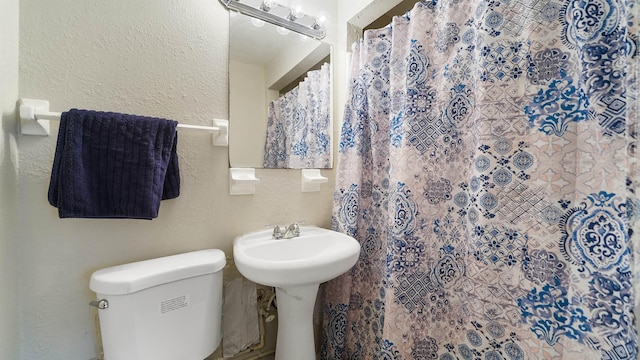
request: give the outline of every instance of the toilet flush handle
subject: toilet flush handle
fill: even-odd
[[[107,300],[106,299],[102,299],[97,301],[92,301],[88,304],[91,306],[97,307],[99,309],[107,309],[109,306],[109,304]]]

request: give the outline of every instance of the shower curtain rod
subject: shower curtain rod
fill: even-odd
[[[53,112],[49,111],[49,102],[45,100],[24,99],[20,99],[20,108],[19,108],[21,124],[21,133],[24,135],[30,135],[49,136],[49,121],[60,121],[61,116],[61,112]],[[214,126],[210,126],[183,124],[178,124],[177,127],[183,130],[195,130],[208,132],[213,134],[213,144],[216,146],[228,146],[228,120],[213,119]]]

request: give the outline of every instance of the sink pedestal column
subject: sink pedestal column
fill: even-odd
[[[278,307],[278,325],[275,360],[315,360],[315,351],[313,327],[313,312],[319,284],[311,284],[313,285],[292,286],[283,288],[279,287],[276,288],[276,295]]]

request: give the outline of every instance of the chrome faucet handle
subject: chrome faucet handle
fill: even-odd
[[[300,229],[299,225],[302,224],[304,224],[305,221],[303,219],[302,221],[298,221],[293,223],[290,225],[289,226],[285,232],[285,235],[288,231],[289,232],[294,236],[292,237],[296,237],[300,235]]]
[[[272,237],[275,239],[282,239],[284,235],[280,226],[276,224],[277,225],[267,225],[264,227],[271,228],[272,226],[273,230]]]
[[[300,235],[300,229],[298,223],[294,223],[290,225],[288,231],[289,229],[293,237],[296,237]]]

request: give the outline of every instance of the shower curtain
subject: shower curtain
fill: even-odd
[[[357,238],[361,245],[360,259],[350,272],[326,284],[325,290],[322,359],[488,359],[636,359],[638,337],[635,328],[634,306],[638,285],[632,243],[636,242],[638,213],[636,151],[638,112],[638,1],[455,0],[422,2],[384,29],[365,31],[363,40],[354,45],[348,95],[341,132],[332,227]]]
[[[327,168],[331,166],[330,143],[330,64],[325,62],[318,70],[308,71],[305,79],[292,90],[269,104],[263,167],[268,168]]]

